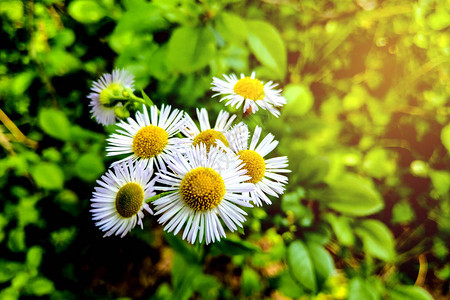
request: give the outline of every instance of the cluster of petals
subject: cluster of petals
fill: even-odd
[[[251,136],[249,128],[242,122],[234,124],[237,116],[221,110],[212,127],[207,110],[203,108],[196,111],[199,126],[187,113],[166,105],[147,107],[143,105],[141,111],[137,111],[134,116],[116,123],[116,130],[107,138],[106,156],[117,158],[106,173],[101,177],[91,199],[91,212],[96,225],[108,236],[115,235],[124,236],[137,225],[143,226],[144,212],[155,215],[166,231],[179,234],[190,243],[201,242],[209,243],[219,241],[226,236],[225,229],[232,232],[243,226],[247,214],[243,208],[272,203],[268,196],[278,197],[284,193],[284,187],[287,183],[288,162],[287,157],[266,158],[276,147],[278,143],[270,132],[259,142],[262,130],[258,125]],[[110,74],[104,75],[94,84],[90,96],[93,116],[100,124],[107,125],[117,120],[110,107],[103,107],[99,99],[103,89],[113,84],[121,84],[127,88],[132,88],[134,78],[124,71],[117,70]],[[285,103],[272,82],[265,83],[262,87],[264,96],[256,101],[229,94],[224,98],[230,105],[244,105],[244,110],[250,109],[255,113],[259,107],[279,116],[277,108]],[[232,84],[239,80],[232,74],[224,82],[214,77],[213,90],[222,96],[233,90]],[[254,73],[249,77],[241,77],[251,81],[255,79]],[[156,200],[149,200],[160,192]],[[259,162],[253,166],[254,160]]]

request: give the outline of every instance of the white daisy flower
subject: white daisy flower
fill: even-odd
[[[91,111],[93,119],[94,117],[98,123],[104,125],[111,125],[116,122],[115,107],[111,102],[110,97],[113,96],[121,96],[125,88],[133,90],[134,82],[134,75],[124,70],[116,69],[110,74],[105,74],[98,80],[93,83],[91,88],[92,92],[87,96],[91,100],[88,106],[92,107]],[[118,106],[122,105],[120,102]]]
[[[246,170],[242,170],[242,162],[235,156],[230,156],[217,147],[211,147],[208,153],[204,143],[189,149],[185,155],[178,153],[168,161],[168,171],[162,171],[158,176],[157,181],[165,186],[158,186],[154,189],[174,192],[154,201],[156,215],[160,215],[158,222],[165,225],[164,228],[169,232],[173,231],[175,235],[184,227],[182,238],[193,244],[198,238],[200,244],[205,236],[206,245],[211,242],[220,241],[221,237],[226,237],[225,231],[219,218],[220,217],[230,231],[236,231],[238,226],[242,227],[246,214],[239,206],[252,207],[247,198],[242,194],[254,191],[254,185],[245,182],[251,178],[245,174]]]
[[[224,134],[230,127],[232,123],[236,118],[236,114],[231,116],[228,112],[224,111],[220,111],[216,121],[213,129],[211,129],[207,110],[204,108],[196,110],[197,115],[200,125],[200,130],[190,116],[185,112],[185,123],[181,131],[184,135],[188,137],[189,142],[188,143],[194,146],[203,143],[206,145],[208,152],[211,146],[216,146],[216,140],[218,139],[222,141],[228,147],[228,142],[225,137]]]
[[[181,139],[174,137],[179,131],[184,123],[183,118],[183,112],[175,108],[171,113],[171,106],[166,106],[162,105],[159,115],[157,107],[153,105],[150,109],[150,118],[146,107],[144,104],[143,109],[143,113],[137,112],[134,118],[127,118],[127,122],[123,121],[117,124],[120,128],[107,139],[109,146],[106,148],[107,156],[112,156],[126,154],[132,154],[126,158],[116,162],[113,165],[130,158],[134,161],[151,166],[155,163],[159,169],[165,169],[165,163],[170,155],[177,151],[181,144]]]
[[[227,100],[226,105],[236,106],[237,109],[243,104],[243,109],[244,113],[250,109],[251,114],[258,111],[259,107],[272,113],[274,116],[279,117],[280,113],[276,108],[286,104],[286,99],[281,94],[281,90],[273,89],[279,85],[270,81],[264,84],[264,83],[255,77],[255,72],[252,72],[251,76],[247,77],[242,74],[239,80],[235,74],[228,75],[223,74],[225,80],[214,77],[212,90],[218,92],[212,97],[224,95],[219,101]]]
[[[114,166],[113,171],[110,168],[97,182],[100,186],[95,188],[91,202],[92,209],[90,211],[93,215],[92,219],[97,222],[94,224],[99,227],[102,231],[106,232],[104,236],[119,235],[123,237],[138,224],[143,228],[144,209],[151,214],[154,214],[145,200],[154,195],[154,183],[155,179],[150,180],[153,173],[152,167],[145,169],[140,165],[135,165],[130,160]]]
[[[278,141],[274,140],[274,136],[270,133],[258,144],[261,133],[261,127],[256,126],[250,145],[248,145],[249,133],[248,128],[243,122],[226,133],[226,137],[230,144],[228,148],[244,162],[244,167],[247,171],[247,174],[252,178],[248,181],[255,184],[255,190],[249,193],[252,200],[257,206],[261,206],[263,201],[267,204],[272,204],[267,194],[276,197],[284,193],[284,185],[288,183],[288,178],[278,173],[288,173],[292,171],[286,169],[288,166],[288,159],[286,156],[267,159],[263,159],[269,153],[278,145]]]

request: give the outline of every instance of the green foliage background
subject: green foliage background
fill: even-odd
[[[0,299],[35,298],[65,299],[132,298],[155,299],[290,299],[443,299],[449,295],[450,169],[450,0],[396,1],[392,0],[320,1],[260,1],[128,0],[18,1],[0,1],[1,30],[0,71],[0,145]],[[102,238],[89,215],[89,201],[95,182],[113,161],[105,157],[105,138],[115,127],[103,128],[90,119],[87,96],[92,81],[115,67],[125,68],[135,74],[137,90],[143,89],[158,104],[167,103],[193,113],[196,107],[206,107],[213,114],[224,107],[209,91],[212,77],[233,72],[249,74],[253,69],[260,79],[278,81],[288,102],[278,120],[262,111],[246,120],[250,126],[263,125],[264,131],[273,133],[280,142],[276,153],[289,156],[291,173],[287,192],[270,206],[251,209],[243,232],[228,234],[228,239],[205,248],[191,246],[170,234],[165,234],[152,216],[146,217],[144,230],[135,229],[124,238]]]

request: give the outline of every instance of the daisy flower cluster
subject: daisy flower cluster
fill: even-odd
[[[154,215],[166,231],[179,234],[190,243],[200,242],[211,243],[227,236],[225,230],[234,231],[243,226],[247,215],[245,208],[272,204],[269,196],[278,197],[283,193],[288,180],[285,174],[289,172],[287,157],[272,157],[271,153],[278,143],[269,132],[263,137],[262,128],[258,126],[252,133],[244,122],[238,122],[236,115],[221,110],[215,122],[211,122],[206,108],[196,109],[196,121],[183,111],[164,105],[158,108],[152,102],[135,96],[133,88],[134,76],[123,70],[114,70],[112,74],[105,74],[97,81],[93,83],[92,92],[89,96],[92,116],[101,125],[116,125],[116,130],[107,138],[106,156],[117,158],[106,173],[97,182],[91,201],[91,213],[96,226],[107,236],[116,235],[124,236],[138,224],[142,228],[144,215]],[[252,73],[250,77],[230,75],[224,75],[225,80],[213,78],[212,90],[230,105],[243,108],[245,114],[257,112],[259,108],[267,110],[277,117],[281,114],[278,109],[286,102],[273,82],[263,83]],[[130,118],[128,110],[135,107],[143,108]]]

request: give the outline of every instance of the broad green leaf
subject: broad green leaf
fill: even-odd
[[[387,226],[383,223],[377,220],[367,219],[369,220],[362,220],[355,228],[355,233],[362,239],[364,246],[365,252],[375,257],[385,261],[391,261],[395,258],[394,239],[393,235]]]
[[[443,144],[449,153],[450,153],[450,124],[447,124],[441,131],[441,132],[440,136],[442,144]]]
[[[314,216],[311,209],[301,204],[302,193],[304,197],[304,190],[297,190],[297,192],[287,193],[283,195],[281,202],[281,207],[284,212],[292,212],[293,214],[299,222],[301,226],[306,227],[310,227],[313,221]]]
[[[14,94],[17,95],[23,94],[28,88],[32,82],[36,75],[33,71],[29,71],[18,74],[15,77],[12,84],[11,89]]]
[[[103,174],[105,170],[103,160],[101,156],[95,153],[86,153],[81,155],[75,165],[75,169],[77,176],[86,181],[93,181],[98,178]]]
[[[169,47],[167,57],[167,62],[170,69],[183,73],[190,73],[206,67],[214,55],[216,50],[214,36],[212,32],[209,28],[201,28],[179,27],[173,31],[169,41]]]
[[[50,294],[55,290],[54,285],[52,281],[44,277],[39,277],[32,279],[26,288],[30,293],[35,295],[37,296],[41,296]]]
[[[40,266],[44,249],[39,246],[32,246],[28,251],[26,257],[26,263],[29,269],[36,269]]]
[[[432,170],[429,175],[433,186],[437,193],[441,195],[447,195],[450,189],[450,172],[437,170]]]
[[[288,84],[283,90],[283,95],[286,99],[287,103],[283,109],[283,114],[286,116],[301,116],[307,113],[312,107],[314,103],[314,96],[308,87],[304,85],[300,84]]]
[[[318,290],[321,290],[321,288],[332,274],[334,270],[334,264],[333,259],[329,253],[329,252],[325,250],[323,246],[317,243],[312,241],[307,241],[306,245],[309,251],[310,256],[313,263],[316,277],[318,285]]]
[[[11,284],[11,286],[19,290],[21,290],[28,282],[30,278],[30,274],[28,272],[22,271],[24,272],[20,272],[12,279]]]
[[[301,158],[298,163],[294,165],[296,168],[296,174],[299,181],[305,184],[315,184],[321,182],[325,178],[329,171],[330,165],[329,161],[326,157],[314,156],[307,155]]]
[[[248,39],[249,45],[252,52],[261,63],[274,71],[274,79],[282,79],[285,77],[287,61],[287,52],[283,41],[277,29],[267,22],[258,20],[247,21],[248,30],[249,28]]]
[[[277,289],[284,295],[288,297],[295,298],[296,298],[300,297],[304,295],[304,292],[301,286],[294,280],[289,272],[285,272],[280,278],[279,280],[278,287]]]
[[[0,299],[3,300],[14,300],[19,299],[20,295],[20,294],[19,290],[11,286],[9,286],[0,291]]]
[[[147,1],[140,0],[138,1],[127,1],[124,4],[126,11],[120,18],[113,32],[109,38],[109,44],[112,49],[118,53],[128,55],[134,51],[141,52],[143,47],[148,52],[148,42],[152,37],[151,33],[162,30],[168,27],[170,24],[165,17],[163,11],[156,5]]]
[[[377,293],[377,292],[374,287],[373,287],[365,282],[362,278],[355,277],[350,281],[349,285],[348,300],[362,300],[360,299],[369,300],[378,300]]]
[[[217,17],[216,24],[216,29],[224,39],[229,41],[231,43],[235,43],[236,41],[245,40],[247,37],[248,32],[247,25],[243,19],[237,15],[232,13],[227,12],[223,12]]]
[[[192,285],[193,283],[193,289],[201,295],[201,299],[217,299],[219,295],[219,291],[221,287],[221,285],[217,278],[211,275],[202,274],[198,274],[194,279]]]
[[[56,231],[51,232],[50,239],[51,242],[55,248],[56,252],[60,252],[66,249],[71,243],[76,236],[77,230],[78,229],[74,226],[67,228],[63,227]]]
[[[184,241],[179,237],[174,235],[171,233],[164,232],[164,237],[166,241],[172,248],[174,250],[183,256],[184,260],[186,260],[186,262],[193,263],[197,263],[200,259],[194,249],[192,245],[189,244]]]
[[[18,224],[22,228],[31,223],[37,224],[43,221],[39,216],[39,212],[34,205],[41,199],[38,195],[33,195],[35,196],[22,197],[19,201],[17,212]]]
[[[337,211],[350,216],[367,216],[383,210],[384,204],[380,194],[370,185],[364,180],[357,177],[347,176],[341,180],[332,184],[328,187],[318,193],[319,199],[329,207]]]
[[[4,260],[0,260],[0,283],[2,283],[6,282],[10,280],[18,273],[26,269],[25,265],[22,264],[17,262],[10,261]]]
[[[69,4],[68,8],[68,12],[70,16],[79,22],[86,24],[95,23],[97,22],[105,16],[107,12],[100,6],[101,1],[83,0],[75,0]]]
[[[10,231],[9,230],[9,235],[7,245],[9,249],[13,252],[21,252],[26,250],[25,237],[25,233],[23,229],[21,228],[16,228]]]
[[[392,210],[392,218],[391,222],[394,224],[407,224],[415,219],[415,215],[414,211],[409,203],[405,202],[400,202],[395,204]]]
[[[363,169],[372,177],[380,179],[387,176],[391,174],[395,171],[396,163],[391,159],[390,159],[386,150],[381,148],[374,148],[369,151],[366,155],[363,162]]]
[[[253,269],[247,267],[243,269],[241,280],[241,284],[243,292],[243,294],[247,297],[251,296],[261,291],[261,288],[260,279],[258,275]]]
[[[314,269],[313,263],[307,248],[302,241],[295,241],[288,247],[287,258],[287,262],[291,273],[296,280],[303,286],[307,289],[315,293],[317,289],[317,284]]]
[[[174,294],[173,299],[187,300],[191,297],[194,291],[193,278],[203,275],[200,266],[196,264],[192,264],[185,261],[183,256],[181,253],[177,253],[174,257],[172,271],[172,281],[174,289]]]
[[[422,288],[418,286],[413,286],[399,285],[394,287],[387,290],[387,292],[391,300],[408,300],[412,299],[417,300],[433,300],[433,298],[427,291]]]
[[[248,242],[244,241],[237,241],[228,239],[224,239],[219,242],[213,243],[209,252],[213,255],[225,254],[230,256],[239,255],[251,255],[255,253],[260,251],[260,248]]]
[[[342,245],[346,246],[350,246],[354,245],[355,239],[352,227],[352,219],[348,217],[344,216],[337,216],[329,212],[326,217],[327,220],[330,224],[338,240]]]
[[[35,166],[31,169],[31,173],[32,177],[38,186],[45,189],[53,190],[62,189],[64,182],[64,174],[61,168],[57,165],[53,163],[45,162],[41,162]]]
[[[58,139],[65,141],[70,140],[71,136],[71,125],[66,115],[60,110],[52,108],[44,108],[40,110],[38,117],[39,124],[43,131],[52,137]]]

